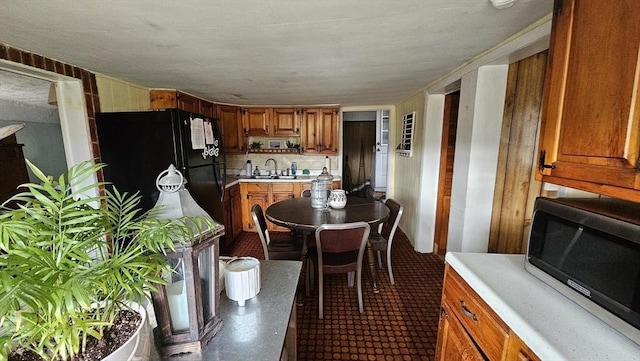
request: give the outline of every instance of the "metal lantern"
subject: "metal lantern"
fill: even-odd
[[[219,314],[219,306],[221,285],[219,283],[219,239],[224,233],[224,227],[213,220],[193,199],[184,186],[186,182],[182,174],[172,165],[160,174],[155,183],[161,193],[155,207],[161,207],[160,219],[173,219],[181,217],[199,216],[209,218],[214,226],[213,229],[206,229],[199,236],[185,243],[177,244],[175,251],[168,251],[166,257],[173,272],[167,272],[164,279],[169,282],[166,286],[158,285],[158,291],[151,294],[158,326],[154,330],[154,338],[160,354],[166,356],[182,353],[199,352],[217,333],[221,329],[223,324]]]

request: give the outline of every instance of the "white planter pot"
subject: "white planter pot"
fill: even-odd
[[[250,257],[241,257],[232,260],[227,263],[225,267],[225,287],[228,298],[234,301],[238,301],[239,306],[244,306],[246,300],[251,299],[259,293],[261,285],[260,272],[260,263],[256,258]]]
[[[137,304],[133,304],[132,309],[138,312],[142,319],[136,331],[130,339],[112,353],[103,359],[103,361],[144,361],[149,359],[150,349],[150,333],[148,327],[148,319],[146,309],[141,305]]]

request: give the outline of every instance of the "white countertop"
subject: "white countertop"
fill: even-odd
[[[488,254],[484,253],[463,253],[449,252],[444,259],[485,301],[496,313],[524,342],[541,360],[572,360],[623,361],[640,360],[640,346],[617,331],[529,273],[524,269],[525,255]]]
[[[244,176],[227,176],[226,188],[230,187],[241,182],[265,182],[272,183],[276,182],[285,183],[289,183],[293,182],[298,183],[308,183],[317,178],[317,175],[312,176],[299,176],[294,179],[287,178],[265,179],[264,178],[258,179],[250,177]],[[341,181],[341,176],[333,176],[333,181]]]

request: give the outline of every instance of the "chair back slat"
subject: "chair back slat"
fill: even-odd
[[[265,260],[269,260],[269,255],[268,246],[270,242],[270,237],[268,232],[267,225],[263,210],[260,205],[256,204],[251,209],[252,216],[257,230],[259,238],[260,238],[264,254]]]
[[[381,235],[388,240],[392,239],[393,237],[401,216],[403,212],[403,206],[399,203],[393,199],[390,198],[385,201],[385,205],[390,209],[390,214],[388,219],[384,223],[382,228]]]

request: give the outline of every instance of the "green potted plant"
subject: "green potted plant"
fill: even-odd
[[[157,208],[143,214],[138,207],[140,196],[105,189],[103,183],[92,183],[91,178],[105,165],[84,162],[72,167],[56,180],[43,174],[36,166],[26,162],[42,184],[31,183],[19,186],[26,190],[9,199],[20,203],[19,208],[9,209],[3,204],[0,213],[0,360],[22,354],[37,355],[46,360],[72,360],[76,359],[91,360],[96,356],[88,356],[92,345],[110,343],[104,335],[114,330],[118,321],[131,314],[132,302],[142,302],[158,284],[166,284],[163,277],[169,269],[163,256],[166,249],[173,249],[175,243],[192,239],[207,221],[201,218],[164,220],[155,219]]]

